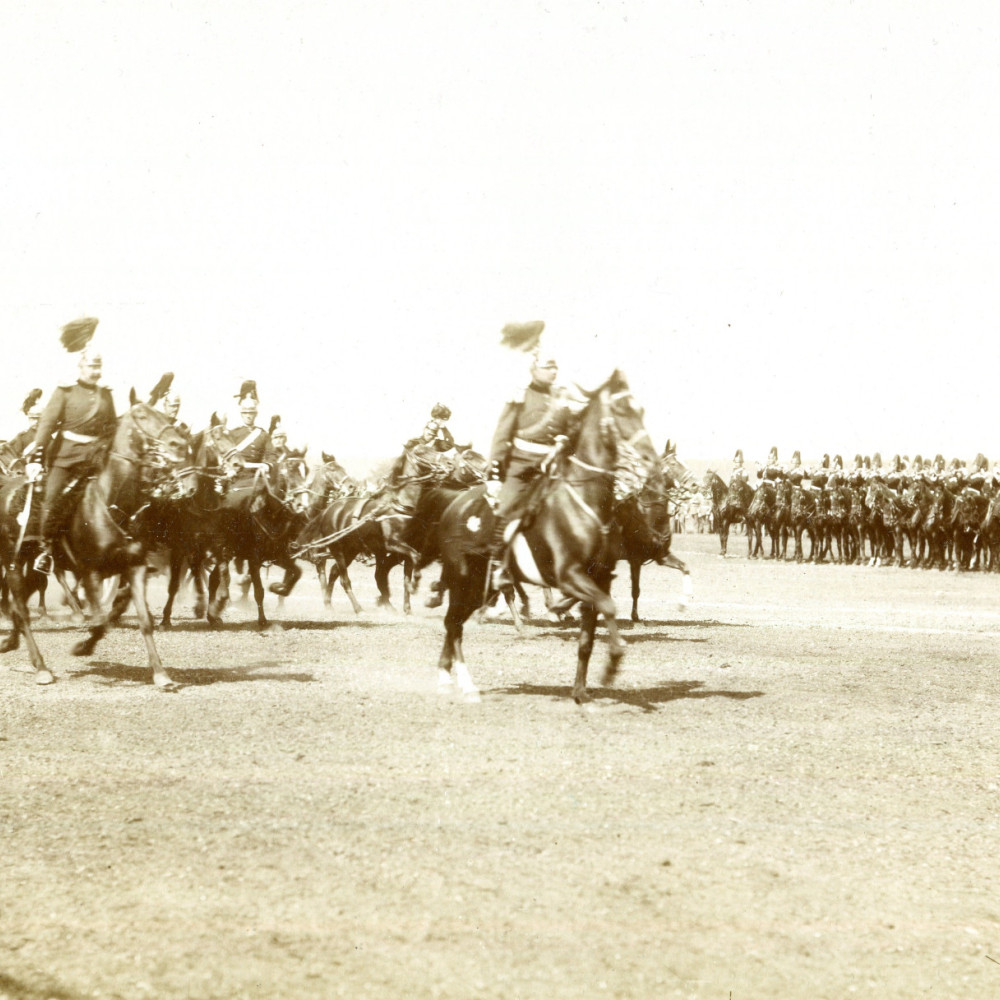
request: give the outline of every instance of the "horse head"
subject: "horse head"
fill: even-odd
[[[571,443],[571,458],[581,464],[604,470],[632,474],[644,480],[659,469],[659,458],[644,423],[644,411],[635,401],[624,373],[616,369],[605,383],[592,392],[580,389],[588,401],[579,415]]]
[[[167,415],[135,397],[133,389],[130,408],[119,417],[109,459],[106,484],[109,488],[109,495],[120,492],[123,484],[135,479],[141,481],[155,496],[175,498],[192,494],[195,486],[191,465],[191,449],[188,440],[174,424]]]

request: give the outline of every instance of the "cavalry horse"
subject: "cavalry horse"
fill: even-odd
[[[146,558],[151,545],[141,518],[151,509],[150,500],[157,494],[164,499],[191,488],[182,477],[189,464],[189,443],[166,415],[147,404],[136,400],[133,392],[130,409],[120,416],[107,462],[98,476],[79,481],[73,488],[77,494],[76,506],[52,551],[56,568],[73,572],[83,586],[91,616],[88,636],[74,645],[71,652],[78,656],[90,656],[110,625],[119,620],[130,601],[135,607],[155,685],[170,690],[177,687],[162,664],[153,637],[153,625],[146,598]],[[109,613],[105,613],[100,600],[100,581],[117,576],[122,580]]]
[[[728,487],[718,474],[711,470],[706,473],[703,482],[703,492],[711,498],[713,509],[713,522],[720,539],[721,556],[726,556],[728,543],[729,529],[735,524],[744,522],[754,493],[748,482],[739,475],[734,474]]]
[[[29,513],[23,509],[27,498],[27,485],[24,477],[11,477],[5,479],[0,489],[0,559],[4,568],[4,583],[8,596],[8,609],[12,624],[11,634],[0,644],[0,652],[8,652],[18,648],[20,639],[24,638],[35,675],[35,683],[42,685],[51,684],[55,679],[46,666],[31,629],[27,603],[29,592],[24,580],[19,550],[23,537],[23,530],[17,518],[27,519]],[[28,668],[14,667],[19,670]]]
[[[260,569],[266,564],[275,564],[284,570],[283,581],[270,585],[271,592],[283,597],[288,595],[301,575],[290,548],[306,516],[273,492],[264,469],[248,469],[224,423],[213,416],[210,426],[197,437],[197,452],[193,461],[202,485],[193,500],[194,523],[192,528],[196,542],[192,565],[213,564],[209,576],[207,616],[211,625],[222,625],[222,613],[229,599],[229,560],[245,561],[252,584],[258,612],[258,627],[265,628],[269,624],[263,608],[264,592]]]
[[[659,461],[623,373],[616,371],[597,390],[586,394],[589,400],[580,413],[565,453],[551,478],[543,478],[522,522],[511,525],[510,567],[514,577],[558,590],[582,603],[576,675],[572,693],[577,704],[589,700],[587,677],[598,613],[603,617],[609,634],[609,658],[604,677],[605,684],[613,682],[626,648],[618,630],[615,604],[609,593],[616,556],[611,531],[615,503],[614,482],[617,468],[638,459],[653,471]],[[469,700],[478,700],[479,693],[465,663],[462,649],[463,625],[483,602],[489,559],[482,543],[488,541],[492,526],[487,507],[473,498],[486,492],[482,488],[470,491],[464,503],[451,504],[442,515],[439,529],[443,566],[442,585],[448,592],[444,640],[439,660],[439,685],[445,691],[457,680],[460,691]],[[463,535],[475,537],[475,546],[462,542]]]

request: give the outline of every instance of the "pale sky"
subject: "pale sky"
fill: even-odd
[[[262,421],[280,412],[292,443],[351,457],[395,455],[439,399],[452,407],[454,435],[485,450],[504,399],[527,379],[527,364],[497,345],[506,321],[542,318],[563,379],[594,387],[618,365],[628,374],[658,446],[670,436],[690,458],[762,457],[773,443],[782,455],[871,452],[1000,458],[994,399],[1000,109],[1000,12],[986,2],[501,2],[128,2],[0,0],[0,205],[0,322],[6,348],[0,386],[0,437],[18,431],[23,395],[76,377],[74,363],[57,344],[60,325],[81,315],[96,315],[107,380],[123,408],[132,384],[145,396],[163,370],[174,370],[185,421],[203,427],[214,409],[235,415],[234,394],[245,377],[259,382]]]

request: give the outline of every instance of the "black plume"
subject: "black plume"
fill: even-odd
[[[269,426],[268,431],[269,436],[273,434],[276,427],[280,424],[281,418],[279,415],[273,415],[271,419]]]
[[[542,332],[545,326],[544,321],[538,320],[522,323],[508,323],[501,332],[501,346],[527,353],[534,351],[538,346]]]
[[[174,377],[174,372],[168,372],[163,374],[152,390],[149,399],[149,405],[154,406],[165,396],[171,387]]]
[[[63,326],[60,338],[61,345],[69,352],[74,353],[83,350],[90,341],[99,322],[97,318],[88,317],[73,321]]]
[[[44,392],[40,389],[36,388],[30,391],[22,406],[22,412],[26,415],[38,401]]]
[[[255,380],[245,380],[242,384],[239,392],[234,398],[241,400],[247,396],[251,396],[255,402],[259,402]]]

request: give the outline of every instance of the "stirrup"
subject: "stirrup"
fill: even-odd
[[[54,563],[51,551],[47,549],[43,549],[36,558],[33,565],[34,571],[47,575],[52,574],[54,567]]]

